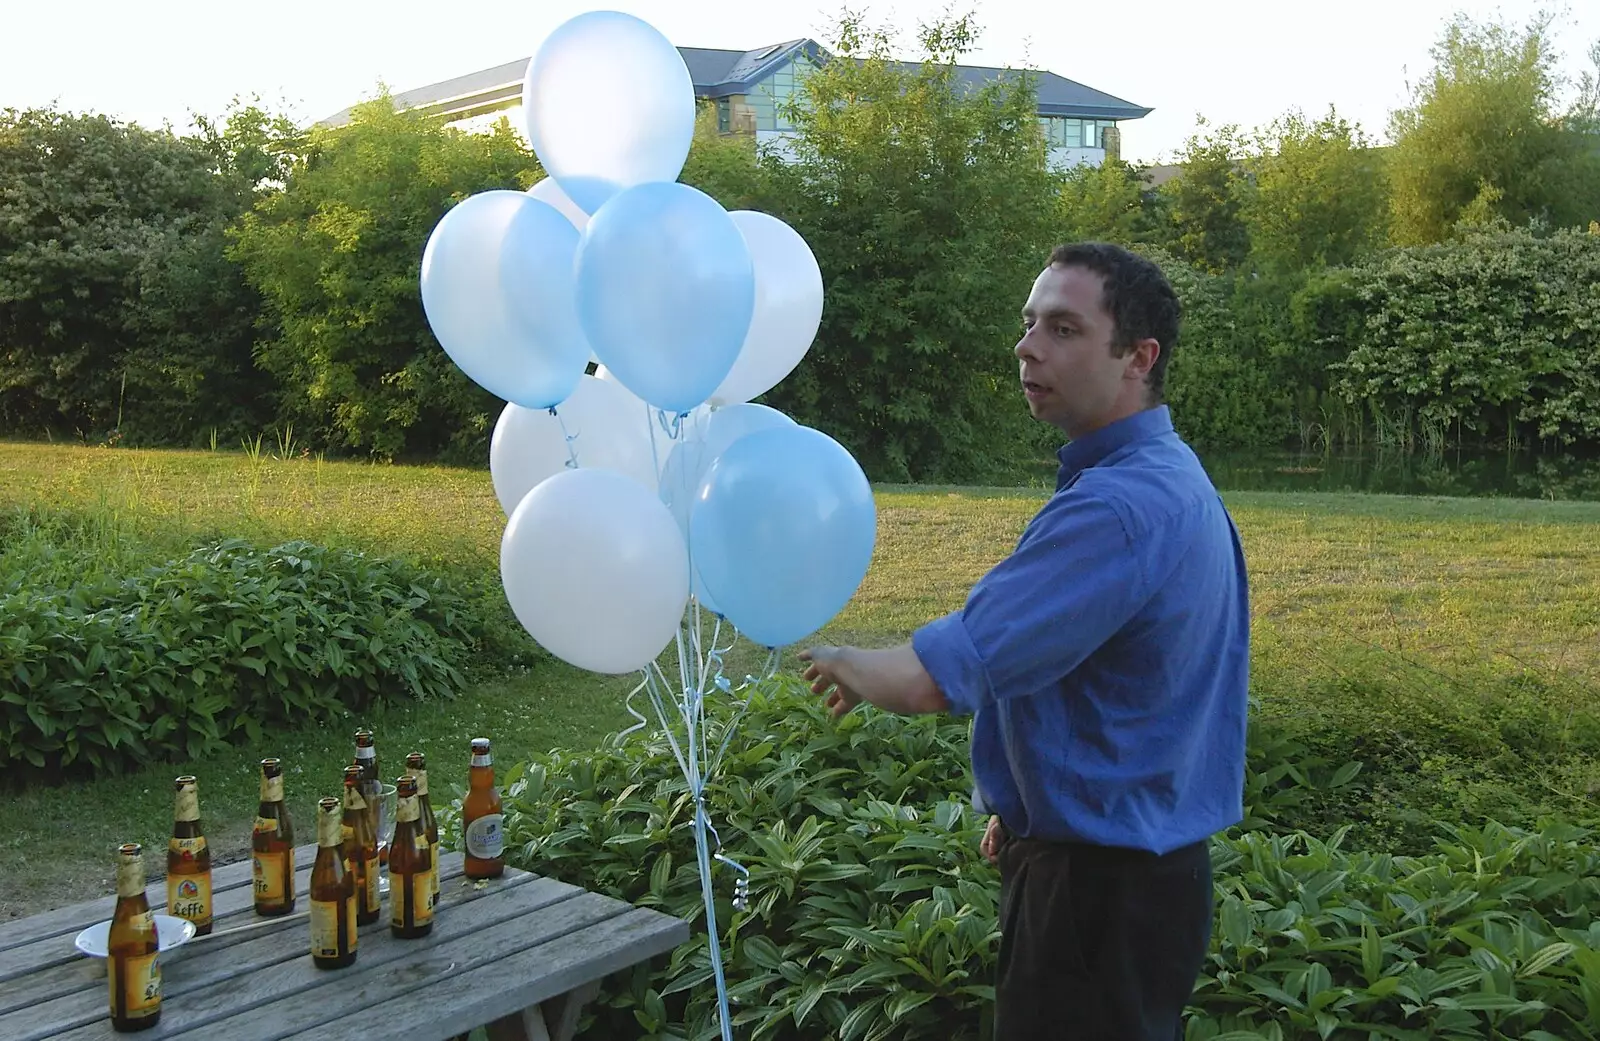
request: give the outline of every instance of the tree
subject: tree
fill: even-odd
[[[1480,24],[1463,15],[1450,23],[1432,50],[1434,66],[1413,89],[1412,103],[1391,115],[1391,135],[1395,142],[1390,166],[1394,239],[1402,245],[1442,241],[1463,216],[1476,225],[1498,217],[1517,227],[1534,220],[1561,227],[1580,224],[1600,214],[1600,158],[1592,138],[1582,132],[1582,98],[1570,121],[1557,113],[1556,53],[1549,16],[1540,16],[1520,30],[1499,22]]]
[[[280,414],[318,443],[386,458],[443,454],[456,458],[481,458],[499,404],[469,380],[447,356],[428,330],[420,298],[420,258],[432,229],[453,204],[474,193],[495,188],[525,188],[542,176],[538,164],[506,119],[481,135],[449,129],[439,119],[398,110],[386,95],[356,107],[349,126],[313,130],[282,191],[266,194],[234,230],[231,252],[267,303],[258,360],[281,384]]]
[[[1237,125],[1227,125],[1206,133],[1208,124],[1203,118],[1197,122],[1201,131],[1189,137],[1177,159],[1183,173],[1162,186],[1161,192],[1167,199],[1172,249],[1185,261],[1204,271],[1219,274],[1237,267],[1249,253],[1249,236],[1240,215],[1241,182],[1245,143]]]
[[[1141,171],[1120,160],[1109,158],[1098,166],[1079,164],[1062,175],[1056,218],[1057,236],[1064,241],[1106,241],[1124,244],[1143,242],[1158,236],[1146,198],[1146,182]]]
[[[798,370],[771,392],[771,402],[844,442],[875,480],[996,479],[996,468],[1013,459],[1028,422],[1016,388],[1016,361],[1011,351],[1028,285],[1047,262],[1055,197],[1030,79],[1019,73],[970,89],[956,76],[956,59],[971,46],[977,29],[968,17],[922,27],[923,64],[909,67],[891,59],[889,37],[848,16],[840,23],[833,60],[807,80],[803,104],[794,106],[793,162],[764,157],[778,211],[806,239],[819,260],[828,296],[817,341]]]
[[[224,255],[224,230],[251,202],[246,177],[231,154],[215,150],[203,138],[183,138],[98,116],[39,109],[0,113],[0,428],[33,434],[60,428],[88,437],[116,430],[132,443],[196,443],[214,428],[229,436],[259,428],[267,410],[251,355],[257,300]],[[279,121],[255,108],[236,107],[224,125],[210,124],[219,139],[268,141]]]
[[[1249,179],[1242,192],[1240,215],[1248,236],[1255,263],[1284,273],[1347,264],[1386,243],[1388,201],[1381,160],[1359,126],[1347,122],[1331,107],[1325,116],[1310,122],[1299,112],[1288,113],[1255,135],[1255,148],[1244,164]]]

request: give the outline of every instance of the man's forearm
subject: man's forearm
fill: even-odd
[[[942,712],[949,708],[949,703],[915,653],[910,642],[894,648],[878,650],[846,648],[837,671],[838,682],[878,708],[901,714],[920,714]]]

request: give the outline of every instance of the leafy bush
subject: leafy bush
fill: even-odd
[[[222,540],[127,576],[99,571],[85,553],[76,558],[83,571],[71,578],[71,552],[40,552],[38,539],[20,539],[0,557],[0,771],[13,780],[49,779],[108,771],[156,760],[202,756],[241,734],[255,739],[265,728],[331,717],[342,708],[359,709],[385,696],[451,696],[460,688],[469,654],[484,636],[479,610],[451,584],[404,562],[294,541],[264,550],[241,540]]]
[[[1292,829],[1304,805],[1352,787],[1361,767],[1320,757],[1293,739],[1256,728],[1251,738],[1246,823],[1214,844],[1220,919],[1188,1029],[1190,1039],[1540,1036],[1593,1037],[1600,994],[1600,851],[1587,832],[1555,824],[1533,835],[1499,826],[1446,828],[1438,851],[1419,858],[1344,852],[1344,830],[1327,842],[1260,829]],[[967,725],[945,718],[902,719],[866,710],[834,724],[796,681],[779,679],[753,698],[707,798],[726,853],[751,871],[749,908],[732,910],[732,870],[717,866],[718,913],[736,1024],[750,1039],[983,1037],[997,950],[995,871],[977,852],[984,821],[968,807]],[[692,836],[693,809],[668,744],[642,733],[593,753],[553,752],[509,769],[504,778],[509,856],[516,865],[704,924]],[[586,1037],[712,1038],[715,1030],[715,994],[703,931],[664,960],[606,985]],[[459,802],[445,813],[451,841],[459,830]]]

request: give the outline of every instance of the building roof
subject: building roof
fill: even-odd
[[[812,39],[796,39],[747,51],[699,48],[678,48],[689,72],[697,97],[714,98],[745,93],[798,52],[803,52],[820,64],[828,59],[827,53]],[[520,97],[529,57],[396,94],[395,103],[403,109],[420,109],[460,118],[495,110]],[[1035,72],[1039,114],[1108,119],[1138,119],[1153,111],[1047,71]],[[1000,78],[1020,76],[1019,70],[963,65],[956,68],[962,82],[976,88]],[[347,108],[318,122],[323,126],[340,126],[350,121],[351,109]],[[903,69],[916,70],[917,63],[898,63]]]

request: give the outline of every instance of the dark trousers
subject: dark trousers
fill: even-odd
[[[1181,1014],[1194,989],[1209,944],[1214,908],[1209,842],[1205,840],[1161,856],[1141,851],[1007,837],[998,854],[1002,880],[1000,919],[1002,934],[996,993],[994,1041],[1182,1041]]]

